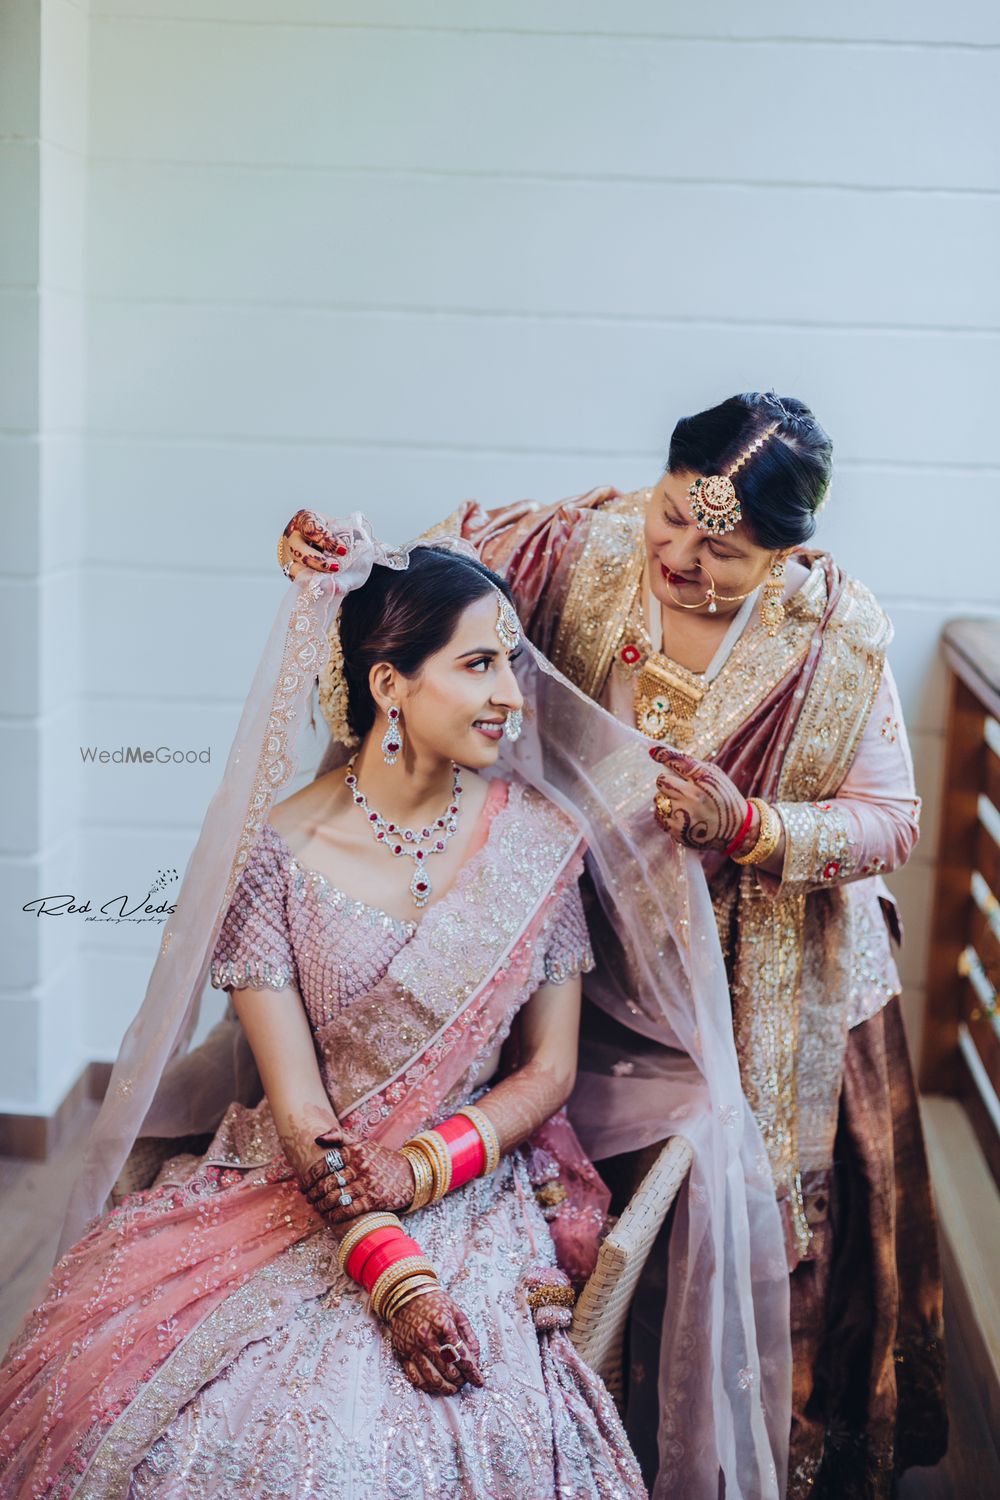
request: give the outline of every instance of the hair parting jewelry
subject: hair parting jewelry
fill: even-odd
[[[732,478],[764,445],[779,428],[780,423],[774,422],[758,435],[756,439],[741,452],[733,463],[721,474],[698,477],[689,488],[692,516],[700,529],[717,534],[727,533],[735,529],[742,519],[742,511]]]

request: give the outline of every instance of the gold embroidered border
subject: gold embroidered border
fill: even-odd
[[[587,530],[582,549],[571,576],[551,654],[552,663],[592,699],[600,697],[615,649],[624,631],[641,579],[645,554],[643,540],[644,520],[640,509],[633,505],[631,511],[619,500],[616,511],[608,507],[590,512],[578,523]],[[634,495],[623,498],[633,503]]]
[[[325,627],[331,601],[328,581],[315,578],[300,588],[288,623],[281,662],[268,715],[267,729],[260,750],[242,828],[228,879],[223,908],[227,908],[251,852],[261,834],[268,811],[277,792],[292,776],[293,760],[289,747],[289,735],[297,732],[301,712],[313,682],[322,672],[328,659],[329,645]]]
[[[101,1439],[73,1495],[73,1500],[115,1500],[127,1494],[134,1469],[187,1402],[228,1365],[236,1352],[271,1329],[280,1305],[302,1300],[311,1292],[318,1294],[339,1274],[335,1252],[329,1232],[323,1230],[288,1248],[227,1297],[196,1326],[140,1388],[138,1393]]]
[[[806,893],[801,888],[767,899],[753,874],[746,871],[740,886],[739,941],[733,983],[736,1036],[745,1091],[763,1132],[776,1184],[790,1194],[793,1230],[800,1255],[807,1248],[810,1235],[800,1195],[799,1117],[808,1108],[810,1138],[833,1144],[846,1038],[848,987],[840,985],[835,1016],[831,1011],[828,985],[801,986]],[[783,764],[777,793],[786,803],[807,802],[836,793],[858,749],[879,685],[891,629],[883,612],[865,587],[850,579],[824,633],[818,664]],[[819,830],[806,829],[801,857],[820,856]],[[818,1053],[804,1044],[822,1034],[828,1043]]]

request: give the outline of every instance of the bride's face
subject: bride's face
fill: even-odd
[[[493,592],[465,608],[447,645],[427,659],[419,674],[413,679],[401,678],[399,700],[407,742],[415,757],[448,759],[473,769],[490,767],[497,759],[508,714],[522,707],[523,701],[511,664],[518,651],[507,651],[497,635],[498,601]]]

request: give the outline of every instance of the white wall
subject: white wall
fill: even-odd
[[[81,875],[78,781],[75,753],[85,683],[80,628],[84,488],[86,99],[88,44],[86,7],[71,0],[4,0],[0,13],[0,468],[4,546],[0,555],[0,638],[3,642],[0,747],[5,793],[0,838],[0,937],[4,958],[0,987],[0,1098],[13,1110],[52,1110],[79,1073],[83,1049],[80,932],[75,924],[42,921],[23,913],[22,906],[40,893],[70,890]]]
[[[919,1011],[943,724],[936,637],[949,616],[996,608],[997,468],[993,445],[1000,296],[994,264],[1000,217],[995,101],[1000,80],[1000,12],[985,0],[825,6],[573,0],[92,0],[89,27],[87,443],[82,725],[84,743],[212,746],[211,767],[81,767],[82,882],[105,896],[183,863],[216,778],[279,587],[272,549],[280,525],[297,506],[369,509],[390,538],[410,534],[463,499],[553,498],[603,482],[631,488],[657,476],[674,419],[742,388],[771,387],[809,399],[836,440],[837,478],[820,539],[877,591],[897,622],[895,662],[930,818],[917,858],[896,883],[912,930],[905,963],[912,1011]],[[84,931],[83,1048],[110,1056],[143,988],[156,937],[149,929],[93,925]]]

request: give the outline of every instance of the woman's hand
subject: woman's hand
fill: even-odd
[[[316,1137],[316,1143],[325,1154],[312,1163],[301,1178],[301,1185],[309,1201],[327,1222],[333,1225],[343,1224],[371,1211],[395,1211],[410,1208],[415,1192],[413,1169],[404,1155],[369,1141],[346,1141],[334,1134]],[[339,1168],[328,1163],[327,1155],[341,1163]]]
[[[649,753],[662,769],[657,779],[658,795],[653,807],[657,823],[680,844],[701,852],[709,850],[725,851],[738,836],[746,821],[748,802],[728,776],[716,766],[663,746],[653,746]],[[664,797],[669,798],[670,810],[666,813],[661,802]]]
[[[426,1293],[405,1304],[393,1318],[389,1326],[389,1335],[407,1376],[416,1388],[428,1394],[452,1395],[467,1382],[480,1388],[485,1383],[478,1363],[480,1352],[478,1341],[464,1312],[444,1290],[434,1290]]]
[[[284,554],[288,567],[288,576],[293,579],[305,568],[324,573],[337,570],[339,559],[346,553],[346,548],[331,531],[325,518],[316,512],[304,509],[297,511],[284,530]]]

